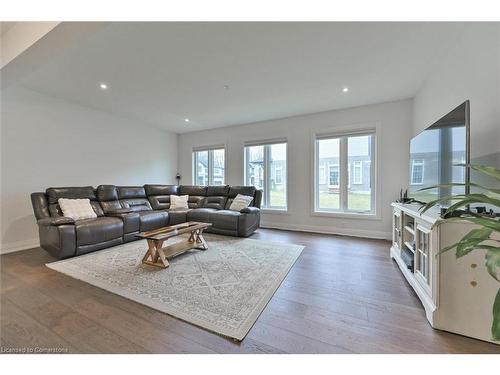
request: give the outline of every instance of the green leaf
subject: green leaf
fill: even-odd
[[[498,281],[500,281],[500,247],[495,247],[493,248],[488,250],[486,254],[485,261],[485,263],[488,273],[494,278]]]
[[[448,201],[450,200],[454,200],[463,199],[467,197],[464,195],[457,195],[455,196],[448,196],[444,197],[431,201],[425,205],[425,206],[420,209],[421,213],[422,214],[432,207],[442,202]]]
[[[488,196],[484,194],[468,194],[467,197],[460,200],[449,207],[446,211],[446,213],[450,213],[457,209],[473,203],[483,203],[493,205],[500,208],[500,199],[496,199]]]
[[[457,243],[456,248],[456,257],[459,258],[467,254],[478,247],[478,245],[487,240],[493,231],[488,228],[480,228],[472,230],[468,233]]]
[[[496,296],[493,306],[493,320],[491,330],[492,336],[492,340],[496,341],[500,341],[500,288]]]

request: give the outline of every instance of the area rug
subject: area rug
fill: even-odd
[[[147,243],[143,240],[117,246],[81,256],[47,264],[47,267],[173,316],[224,336],[241,341],[246,335],[277,289],[305,247],[297,245],[205,234],[209,247],[207,251],[193,250],[169,260],[171,267],[164,269],[142,264],[141,261],[147,249]]]

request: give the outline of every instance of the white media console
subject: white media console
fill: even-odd
[[[487,273],[484,263],[485,250],[476,250],[457,260],[454,249],[439,255],[439,250],[456,242],[476,226],[466,221],[438,223],[439,213],[435,208],[421,215],[419,204],[411,204],[393,203],[393,239],[390,253],[423,304],[429,324],[435,328],[491,342],[492,309],[494,300],[500,284]],[[411,259],[413,259],[413,267],[411,267]]]

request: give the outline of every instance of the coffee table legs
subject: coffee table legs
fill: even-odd
[[[142,260],[142,263],[159,267],[166,268],[170,265],[165,254],[163,246],[164,241],[160,240],[152,240],[148,239],[147,241],[148,245],[148,249],[145,255]]]
[[[192,232],[188,240],[189,242],[193,242],[198,246],[194,247],[194,248],[202,250],[206,250],[208,249],[208,245],[202,235],[203,229],[199,229]]]
[[[188,239],[181,242],[165,246],[163,246],[164,240],[157,240],[147,239],[148,249],[142,260],[142,263],[158,267],[165,268],[169,267],[169,263],[167,259],[168,255],[172,257],[181,254],[191,249],[208,250],[208,245],[202,235],[203,229],[197,229],[192,231]]]

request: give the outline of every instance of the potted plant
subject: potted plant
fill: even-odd
[[[442,197],[442,198],[431,201],[421,208],[422,213],[435,206],[443,202],[451,201],[452,203],[443,214],[441,219],[436,223],[461,220],[469,221],[475,224],[480,228],[473,229],[468,233],[458,242],[441,250],[438,255],[444,252],[454,249],[457,259],[465,256],[471,252],[477,250],[486,250],[485,261],[485,266],[488,272],[496,281],[500,282],[500,241],[497,236],[500,235],[500,221],[497,217],[474,213],[467,210],[461,216],[445,218],[450,214],[456,210],[474,204],[487,204],[500,209],[500,189],[496,189],[485,187],[475,183],[470,182],[468,183],[455,183],[438,185],[425,188],[420,190],[427,190],[440,187],[467,186],[474,188],[481,192]],[[493,303],[493,321],[491,329],[492,340],[496,341],[500,341],[500,287]],[[467,167],[478,172],[491,177],[500,182],[500,170],[492,167],[477,165],[468,165],[460,164],[459,166]]]

